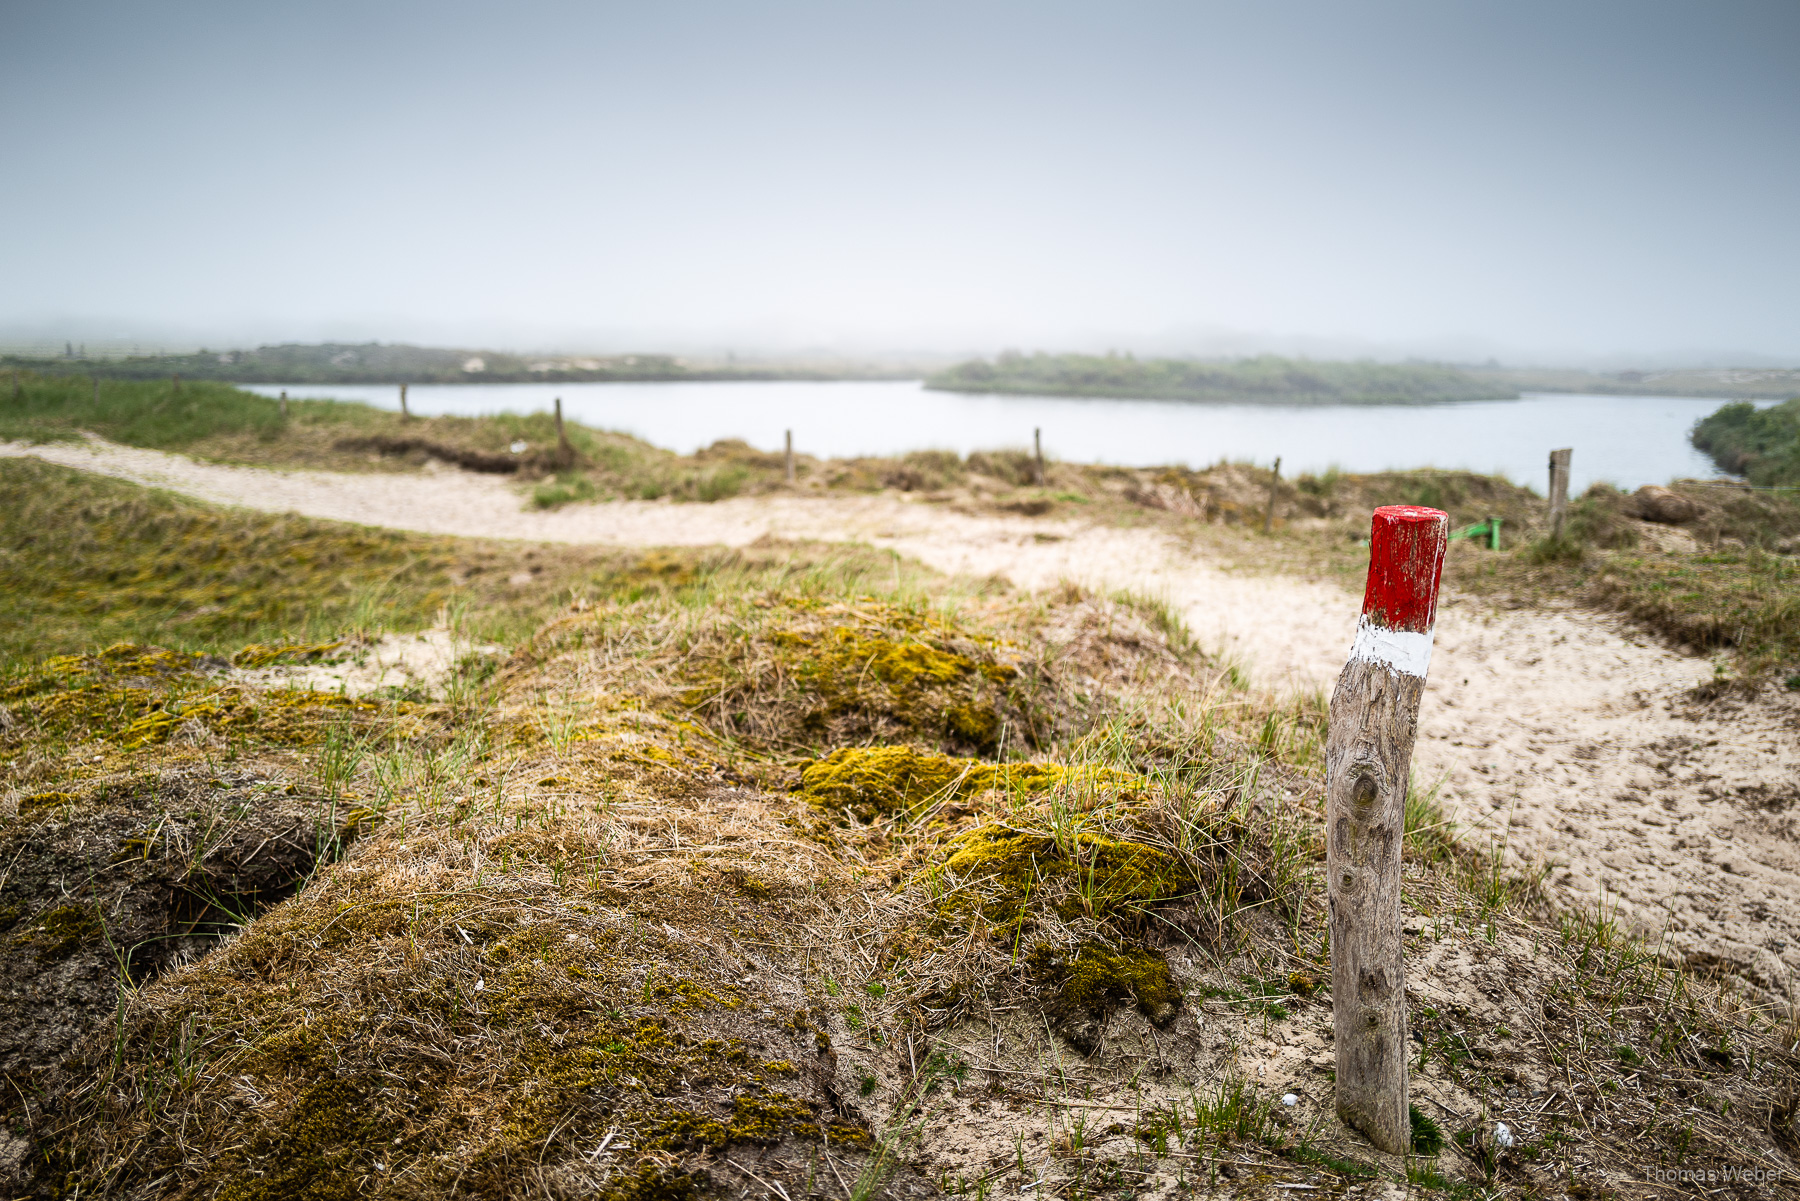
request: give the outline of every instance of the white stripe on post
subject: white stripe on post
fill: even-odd
[[[1400,891],[1405,802],[1419,707],[1429,662],[1436,603],[1448,531],[1446,513],[1415,506],[1386,506],[1373,514],[1370,562],[1362,614],[1350,656],[1332,696],[1327,739],[1327,872],[1338,1115],[1385,1153],[1403,1153],[1411,1146],[1406,1065],[1408,1031],[1400,927]]]

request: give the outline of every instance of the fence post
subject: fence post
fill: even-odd
[[[1263,530],[1265,534],[1270,532],[1276,502],[1277,488],[1280,479],[1281,457],[1277,456],[1274,461],[1273,472]]]
[[[1549,495],[1551,536],[1553,540],[1561,540],[1568,497],[1570,466],[1572,448],[1552,449],[1549,458]]]
[[[179,396],[180,390],[181,378],[178,372],[172,376],[172,393]]]
[[[1411,1146],[1407,1072],[1408,1036],[1400,924],[1402,847],[1411,754],[1431,650],[1436,600],[1447,539],[1447,514],[1436,509],[1387,505],[1374,510],[1365,597],[1354,643],[1331,700],[1327,738],[1327,873],[1338,1116],[1384,1152],[1400,1154]]]
[[[785,482],[790,485],[796,483],[796,467],[793,446],[792,430],[788,428],[785,433],[784,468]]]
[[[575,459],[573,448],[566,435],[564,423],[561,398],[557,397],[554,402],[554,412],[556,433],[558,445],[557,458],[558,466],[565,469],[573,466]]]
[[[288,398],[286,390],[282,390],[279,397],[280,403],[280,417],[284,422],[288,419],[289,413]]]
[[[1034,428],[1035,477],[1037,487],[1045,486],[1046,479],[1045,466],[1041,443],[1041,428]]]
[[[399,400],[401,415],[403,421],[410,420],[410,416],[407,399],[407,384],[403,383],[399,385]]]

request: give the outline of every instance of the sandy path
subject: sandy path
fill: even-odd
[[[1723,967],[1774,993],[1788,995],[1800,954],[1800,708],[1792,693],[1701,710],[1686,692],[1710,674],[1710,664],[1648,642],[1607,617],[1577,610],[1500,612],[1454,596],[1442,608],[1415,765],[1421,781],[1444,780],[1441,796],[1464,821],[1505,840],[1510,859],[1551,865],[1552,890],[1560,903],[1584,909],[1602,905],[1642,932],[1661,935],[1696,964]],[[625,502],[533,512],[504,480],[452,471],[397,475],[282,472],[197,463],[177,456],[92,442],[84,446],[0,444],[0,456],[26,455],[222,503],[436,533],[608,545],[743,545],[762,537],[858,541],[893,549],[945,571],[1005,576],[1021,587],[1040,588],[1067,578],[1106,589],[1127,588],[1163,596],[1180,610],[1203,643],[1243,662],[1262,684],[1326,688],[1344,661],[1360,598],[1327,584],[1226,572],[1157,530],[1101,527],[1071,521],[962,514],[893,494],[850,498],[740,498],[707,505]]]

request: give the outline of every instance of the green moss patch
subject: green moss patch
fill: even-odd
[[[44,914],[35,925],[12,937],[13,943],[33,947],[41,963],[61,961],[86,944],[99,942],[105,936],[105,924],[92,907],[67,904]]]
[[[941,866],[942,878],[972,885],[954,890],[938,906],[939,920],[947,925],[964,924],[976,918],[1004,927],[1022,924],[1034,899],[1067,920],[1084,917],[1102,921],[1121,917],[1130,920],[1150,906],[1198,892],[1201,882],[1174,856],[1153,846],[1083,831],[1063,841],[1044,833],[1018,830],[999,823],[984,826],[954,839]]]
[[[916,816],[929,806],[994,790],[1017,793],[1041,793],[1060,783],[1068,774],[1065,768],[1043,764],[992,764],[973,759],[944,756],[906,746],[844,748],[802,768],[799,792],[812,804],[824,810],[848,810],[865,823],[879,816]]]
[[[1155,952],[1132,946],[1090,940],[1079,945],[1073,952],[1044,943],[1033,949],[1026,959],[1036,984],[1050,994],[1046,1010],[1058,1018],[1081,1014],[1102,1014],[1111,1007],[1128,1002],[1136,1004],[1146,1015],[1163,1018],[1180,1002],[1182,993],[1172,978],[1166,961]]]
[[[833,605],[808,597],[786,597],[760,615],[764,620],[705,642],[706,653],[686,661],[684,701],[727,733],[780,743],[825,744],[914,739],[949,750],[993,752],[1010,726],[1016,741],[1032,742],[1042,721],[1033,714],[1029,690],[1019,687],[1019,663],[1004,645],[960,628],[945,618],[871,600]]]
[[[232,1156],[229,1178],[217,1196],[223,1201],[345,1201],[365,1195],[359,1180],[379,1175],[388,1165],[379,1162],[392,1131],[382,1120],[380,1109],[369,1104],[369,1090],[358,1081],[328,1078],[307,1087],[278,1124],[254,1137],[241,1156]]]
[[[72,743],[102,737],[129,751],[162,743],[189,721],[198,721],[214,733],[273,745],[304,746],[319,744],[334,724],[409,717],[423,710],[412,703],[376,701],[323,692],[264,690],[223,683],[207,670],[215,663],[200,655],[120,643],[97,655],[56,657],[0,690],[0,703],[5,703],[14,721],[42,736]]]

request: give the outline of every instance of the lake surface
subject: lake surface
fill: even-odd
[[[1284,476],[1336,467],[1353,472],[1433,466],[1497,473],[1544,490],[1548,450],[1571,446],[1573,490],[1603,479],[1625,488],[1686,476],[1710,478],[1716,469],[1686,441],[1693,423],[1726,402],[1715,399],[1532,394],[1516,400],[1416,406],[1308,406],[974,395],[926,391],[918,382],[779,382],[492,384],[412,385],[408,408],[421,415],[546,411],[560,395],[567,418],[594,427],[621,431],[684,454],[730,437],[776,451],[790,428],[798,451],[825,457],[897,454],[930,447],[966,452],[1031,445],[1033,428],[1042,428],[1046,455],[1056,459],[1138,466],[1177,463],[1200,467],[1228,458],[1266,465],[1280,455]],[[358,400],[397,410],[398,389],[389,385],[288,385],[289,396]],[[274,397],[282,385],[255,385],[250,389]]]

